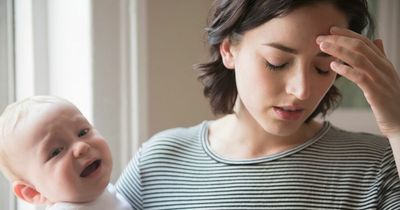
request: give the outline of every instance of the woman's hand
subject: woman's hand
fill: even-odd
[[[366,99],[370,105],[376,119],[379,128],[383,135],[390,139],[398,139],[400,135],[400,78],[393,65],[387,58],[384,52],[382,40],[371,41],[366,37],[347,29],[332,27],[330,31],[331,35],[320,36],[316,39],[322,51],[333,56],[341,61],[334,61],[330,64],[332,70],[355,83],[363,92]]]

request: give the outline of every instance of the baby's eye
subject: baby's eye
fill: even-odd
[[[51,152],[48,159],[50,159],[58,155],[62,152],[64,148],[62,147],[58,148],[57,148],[51,151]]]
[[[78,136],[79,137],[85,136],[89,131],[89,129],[87,128],[85,129],[81,129],[83,130],[79,131]]]

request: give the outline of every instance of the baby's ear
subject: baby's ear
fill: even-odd
[[[38,205],[42,205],[47,204],[49,203],[47,199],[41,193],[36,190],[34,186],[31,185],[24,181],[19,180],[13,182],[13,190],[15,195],[19,198],[31,204]]]

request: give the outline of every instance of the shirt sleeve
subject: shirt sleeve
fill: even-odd
[[[124,170],[116,183],[117,192],[121,194],[130,204],[135,210],[143,209],[142,192],[142,187],[141,180],[139,163],[140,163],[141,150],[140,148],[134,157],[129,163],[127,167]]]
[[[381,183],[380,194],[380,200],[379,204],[378,209],[391,210],[400,209],[400,181],[395,162],[391,148],[390,147],[386,150],[381,166],[381,174],[380,178],[382,179]]]

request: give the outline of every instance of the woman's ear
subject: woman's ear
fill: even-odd
[[[38,205],[49,204],[48,200],[39,192],[31,185],[24,181],[19,180],[13,182],[13,190],[15,195],[19,198],[31,204]]]
[[[234,69],[235,67],[235,57],[233,53],[233,47],[230,40],[227,38],[225,38],[220,45],[220,52],[224,66],[228,69]]]

